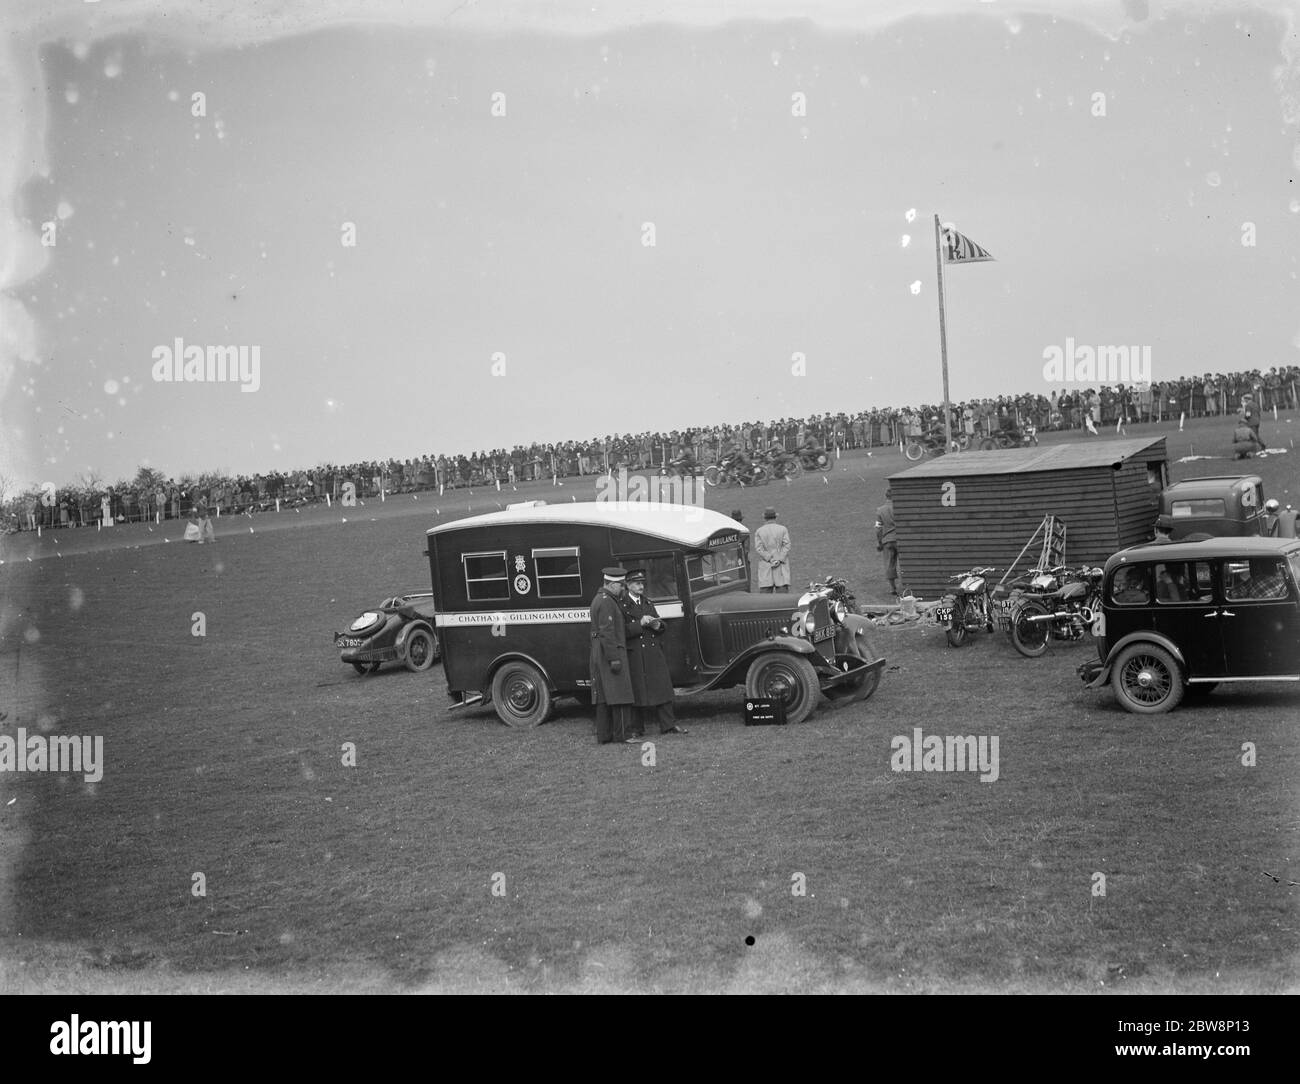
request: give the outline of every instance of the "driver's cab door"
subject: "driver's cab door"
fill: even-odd
[[[646,593],[665,625],[660,641],[675,686],[689,686],[698,680],[698,648],[694,641],[693,621],[688,620],[688,591],[682,555],[669,553],[642,557],[624,555],[619,559],[627,569],[644,569],[646,573]]]

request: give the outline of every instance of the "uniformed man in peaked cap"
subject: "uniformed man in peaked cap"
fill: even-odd
[[[636,707],[635,736],[642,737],[649,721],[655,720],[660,734],[674,733],[685,734],[686,730],[676,725],[674,707],[674,690],[668,663],[660,643],[666,627],[653,602],[646,594],[646,572],[640,568],[628,572],[626,589],[618,600],[627,618],[627,645],[631,680]]]
[[[628,661],[627,638],[627,618],[618,601],[625,587],[627,571],[619,566],[603,569],[604,584],[596,594],[591,607],[591,631],[590,668],[592,700],[596,713],[596,734],[598,743],[603,744],[618,741],[636,744],[635,701]]]

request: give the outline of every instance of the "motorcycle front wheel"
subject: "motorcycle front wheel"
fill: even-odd
[[[797,478],[801,475],[803,468],[797,461],[791,461],[786,463],[782,470],[782,474],[784,478],[792,480]]]
[[[904,454],[908,460],[914,462],[920,460],[925,454],[923,445],[918,442],[914,441],[906,445]]]
[[[753,469],[752,474],[748,482],[749,485],[760,485],[765,484],[770,481],[770,477],[766,468],[756,465]]]
[[[1030,600],[1022,603],[1016,610],[1012,622],[1011,634],[1013,643],[1019,653],[1027,657],[1039,657],[1046,652],[1050,635],[1050,622],[1031,620],[1036,616],[1043,616],[1050,613],[1049,609],[1042,603],[1036,600]]]
[[[715,464],[709,466],[704,473],[704,480],[706,484],[711,487],[716,487],[720,485],[722,480],[722,473],[721,468]]]

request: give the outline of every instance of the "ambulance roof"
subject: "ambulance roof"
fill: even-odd
[[[611,528],[643,534],[670,541],[686,548],[707,548],[707,539],[722,530],[737,531],[742,537],[750,532],[743,524],[719,512],[693,505],[649,502],[605,502],[601,501],[514,508],[450,521],[428,529],[427,535],[444,534],[460,530],[552,524],[567,524]]]

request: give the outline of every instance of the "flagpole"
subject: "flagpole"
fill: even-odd
[[[952,447],[951,416],[949,397],[949,375],[946,342],[946,328],[944,294],[943,258],[940,219],[936,213],[934,217],[936,259],[938,294],[938,305],[942,371],[944,421],[945,435],[945,453]]]

